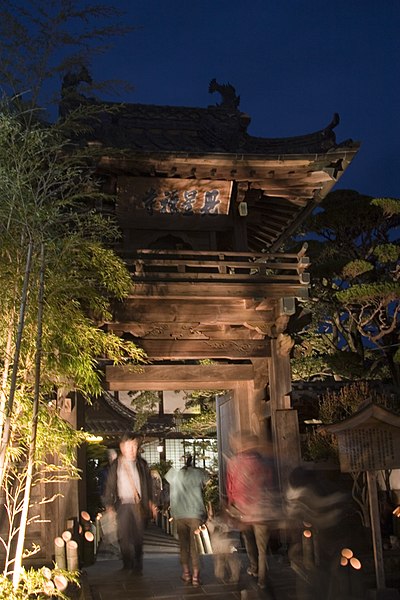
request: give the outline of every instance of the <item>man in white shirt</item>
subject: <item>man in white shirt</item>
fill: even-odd
[[[106,509],[116,511],[117,517],[118,540],[121,552],[124,570],[133,571],[138,574],[142,574],[143,562],[143,539],[145,524],[150,517],[156,518],[157,508],[153,502],[151,477],[147,462],[139,456],[140,438],[133,433],[127,432],[120,440],[120,454],[110,467],[107,479],[104,497]]]

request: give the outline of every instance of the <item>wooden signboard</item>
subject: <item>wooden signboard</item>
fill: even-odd
[[[356,428],[347,430],[337,434],[339,450],[340,466],[342,472],[349,472],[375,470],[383,470],[387,469],[398,468],[400,464],[400,437],[399,430],[395,427],[372,421]]]
[[[319,428],[337,436],[341,471],[345,472],[386,470],[384,469],[400,468],[400,416],[380,406],[370,403],[342,422]]]
[[[212,180],[202,180],[152,177],[132,177],[120,176],[118,180],[118,212],[144,211],[150,215],[156,214],[209,215],[228,215],[232,186],[232,181]]]

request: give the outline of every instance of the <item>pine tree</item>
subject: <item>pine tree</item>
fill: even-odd
[[[339,190],[328,195],[317,212],[305,223],[303,237],[308,239],[308,254],[311,260],[311,295],[307,308],[311,311],[312,321],[297,337],[293,370],[297,378],[333,376],[338,379],[381,378],[399,385],[400,341],[399,311],[400,307],[399,258],[398,231],[400,204],[399,199],[376,199],[347,190]]]

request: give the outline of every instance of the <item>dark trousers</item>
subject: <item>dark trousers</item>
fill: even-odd
[[[266,580],[267,564],[267,548],[270,535],[268,526],[264,524],[250,524],[247,528],[242,531],[242,533],[248,558],[250,563],[250,567],[253,573],[258,573],[258,582],[262,585],[264,585]]]
[[[178,538],[179,538],[180,554],[180,560],[182,565],[188,566],[192,565],[192,569],[199,570],[199,554],[195,538],[195,531],[201,526],[201,520],[194,518],[183,518],[176,521]]]
[[[117,510],[117,517],[118,537],[124,568],[129,569],[135,568],[140,571],[142,568],[143,546],[144,526],[144,521],[140,504],[121,504]]]

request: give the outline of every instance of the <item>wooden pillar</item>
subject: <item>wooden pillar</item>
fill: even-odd
[[[292,346],[292,341],[289,335],[279,334],[276,339],[271,340],[271,356],[269,364],[269,379],[271,424],[272,434],[276,457],[279,481],[282,491],[286,487],[290,473],[300,462],[300,441],[297,412],[291,408],[291,377],[289,353]]]
[[[241,381],[238,382],[233,394],[233,399],[235,406],[235,410],[237,418],[237,430],[244,430],[251,431],[251,419],[253,403],[253,397],[254,385],[253,381]]]
[[[254,372],[254,378],[250,410],[251,430],[259,436],[262,441],[267,436],[266,410],[267,402],[267,389],[269,378],[269,367],[267,358],[252,359],[252,361]]]
[[[66,520],[72,518],[78,518],[80,510],[79,506],[78,487],[78,481],[71,480],[59,485],[59,491],[62,495],[58,504],[58,522],[62,532],[66,526]],[[75,430],[78,426],[78,418],[77,414],[78,408],[78,400],[82,401],[74,391],[70,391],[68,395],[60,394],[58,401],[61,405],[60,412],[60,416],[70,424]]]

